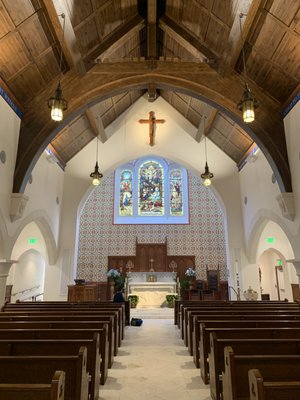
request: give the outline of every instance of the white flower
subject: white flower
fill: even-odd
[[[191,277],[195,277],[196,275],[196,271],[191,267],[190,267],[186,270],[185,274],[186,276]]]
[[[110,269],[107,273],[107,277],[109,278],[113,278],[114,279],[120,276],[120,272],[118,270],[114,269]]]

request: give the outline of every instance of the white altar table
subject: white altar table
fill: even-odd
[[[165,304],[166,300],[166,294],[176,294],[176,282],[172,281],[173,282],[129,282],[129,294],[134,294],[139,296],[138,308],[155,308],[160,307]]]

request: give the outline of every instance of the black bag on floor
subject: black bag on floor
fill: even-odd
[[[131,326],[141,326],[143,324],[143,320],[139,318],[132,318],[131,321]]]

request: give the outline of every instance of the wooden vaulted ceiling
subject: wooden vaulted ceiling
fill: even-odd
[[[262,146],[282,180],[281,190],[291,191],[291,184],[285,142],[280,112],[299,90],[300,72],[300,2],[296,0],[72,0],[0,0],[0,84],[24,113],[20,136],[14,186],[14,192],[23,191],[31,169],[42,150],[50,143],[61,163],[65,164],[97,135],[103,142],[108,140],[104,129],[147,91],[152,102],[159,94],[196,127],[194,138],[198,143],[205,134],[240,166],[253,147],[255,141]],[[243,45],[245,50],[246,68],[250,88],[263,104],[256,113],[262,122],[253,128],[253,135],[241,122],[232,107],[234,100],[241,97],[243,85],[243,66],[241,52]],[[47,99],[53,95],[60,75],[60,44],[62,28],[61,12],[67,17],[63,47],[62,82],[64,97],[70,102],[64,122],[58,126],[48,121]],[[190,87],[166,85],[163,76],[176,76],[205,86],[204,79],[215,79],[206,87],[219,93],[221,99],[228,96],[231,102],[218,107],[218,99],[213,93],[209,102],[202,101],[210,95],[209,89],[196,97]],[[111,94],[99,76],[104,74],[108,83],[129,76],[135,67],[144,80],[138,77],[120,91],[113,84]],[[91,80],[103,88],[104,96],[96,101]],[[239,28],[240,13],[245,14],[242,20],[242,41]],[[85,105],[77,99],[86,97],[90,103]],[[276,123],[277,127],[272,138],[268,137]],[[239,81],[239,87],[231,84],[235,81]]]

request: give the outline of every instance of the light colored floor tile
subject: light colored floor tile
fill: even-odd
[[[173,323],[173,310],[163,309],[159,310],[135,309],[131,316],[141,317],[145,320],[141,327],[126,327],[124,340],[112,367],[109,371],[109,376],[105,385],[100,387],[100,400],[144,400],[148,399],[157,400],[210,400],[209,387],[202,382],[199,370],[195,368],[192,361],[180,337],[179,330]]]

